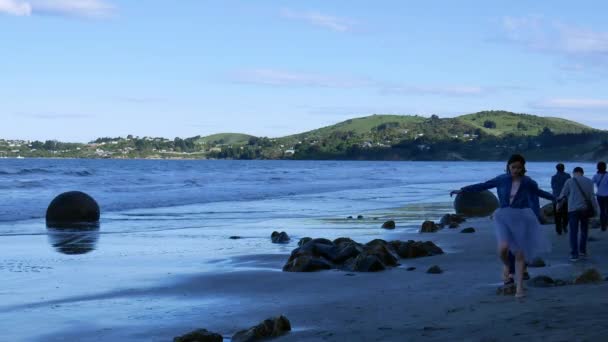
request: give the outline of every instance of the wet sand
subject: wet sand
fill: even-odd
[[[608,310],[608,283],[544,288],[528,287],[528,296],[523,299],[496,295],[496,288],[501,284],[500,265],[496,256],[494,233],[490,219],[475,219],[464,223],[460,228],[472,226],[478,231],[472,234],[461,234],[459,229],[444,229],[437,233],[413,234],[398,229],[391,233],[397,239],[433,240],[446,251],[444,255],[415,259],[402,259],[400,267],[377,273],[349,273],[335,270],[312,273],[289,273],[279,271],[287,258],[287,253],[238,256],[200,266],[208,269],[211,264],[222,265],[222,270],[197,272],[193,256],[176,257],[187,272],[181,272],[174,266],[155,264],[154,253],[136,262],[137,270],[124,263],[112,264],[111,260],[100,261],[123,272],[142,272],[141,267],[155,269],[147,281],[120,283],[120,279],[114,278],[107,280],[115,285],[112,290],[95,291],[96,284],[103,276],[91,276],[90,283],[82,273],[79,286],[89,286],[91,290],[72,295],[66,290],[53,294],[31,294],[39,298],[30,302],[4,301],[0,306],[0,330],[9,341],[170,341],[173,337],[198,328],[205,328],[229,337],[237,331],[255,325],[265,318],[282,314],[290,320],[294,330],[276,341],[436,341],[457,340],[480,341],[505,341],[515,339],[556,341],[603,340],[605,332],[602,327]],[[604,275],[608,275],[608,234],[594,229],[589,234],[597,240],[589,243],[590,258],[574,263],[568,261],[568,236],[556,236],[552,226],[544,226],[545,232],[552,240],[553,250],[545,259],[547,268],[530,268],[531,277],[542,274],[570,281],[588,267],[595,267]],[[427,268],[437,264],[445,271],[441,274],[426,274]],[[157,271],[166,267],[168,271],[160,280]],[[10,298],[10,294],[2,290],[2,299]],[[417,267],[414,271],[406,271],[409,266]]]

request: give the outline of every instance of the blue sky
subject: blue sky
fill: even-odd
[[[608,129],[608,21],[608,3],[601,1],[502,1],[404,1],[312,0],[308,1],[98,0],[0,0],[0,138],[55,139],[66,141],[88,141],[100,136],[141,136],[186,137],[223,132],[239,132],[272,137],[305,131],[351,118],[378,113],[452,116],[484,110],[499,109],[572,119],[594,127]]]

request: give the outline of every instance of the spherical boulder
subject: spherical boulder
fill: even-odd
[[[498,198],[491,192],[487,190],[480,192],[463,192],[457,195],[456,199],[454,201],[454,208],[457,214],[463,215],[467,217],[483,217],[491,215],[499,206]]]
[[[46,220],[47,226],[56,227],[66,227],[89,226],[98,224],[100,216],[100,211],[99,206],[93,198],[87,194],[79,191],[69,191],[61,194],[54,198],[48,207],[46,213]]]

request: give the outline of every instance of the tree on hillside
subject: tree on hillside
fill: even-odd
[[[483,125],[485,128],[494,129],[496,128],[496,123],[494,121],[490,120],[486,120],[483,124]]]

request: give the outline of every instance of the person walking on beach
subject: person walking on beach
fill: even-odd
[[[580,166],[573,169],[573,177],[567,180],[559,197],[558,206],[561,206],[563,201],[566,199],[568,204],[568,213],[570,228],[570,233],[571,261],[577,261],[581,257],[587,257],[587,240],[589,224],[589,219],[594,216],[598,211],[598,205],[594,196],[594,184],[592,180],[584,176],[584,171]],[[580,227],[580,242],[578,236],[579,227]]]
[[[595,184],[597,188],[596,196],[599,207],[599,212],[601,227],[602,232],[607,230],[608,224],[608,177],[606,177],[607,171],[607,166],[605,162],[601,161],[597,165],[597,172],[592,179]]]
[[[486,182],[467,186],[451,192],[450,195],[458,194],[464,192],[476,192],[496,188],[500,204],[500,208],[494,213],[494,217],[498,247],[498,255],[503,264],[503,279],[507,279],[509,275],[509,251],[514,253],[516,260],[516,297],[521,297],[525,295],[523,285],[523,274],[526,261],[530,261],[537,256],[550,250],[549,240],[543,235],[538,218],[540,212],[539,197],[555,201],[554,195],[540,189],[534,180],[525,175],[526,171],[525,166],[526,161],[523,156],[516,154],[510,157],[507,164],[507,173],[496,177]]]
[[[565,165],[559,162],[556,166],[557,173],[551,177],[551,182],[552,192],[555,198],[559,197],[566,181],[572,177],[569,174],[565,172]],[[553,205],[556,231],[559,236],[562,232],[567,233],[568,231],[567,227],[568,225],[568,209],[567,204],[568,203],[564,202],[559,211],[556,205]]]

